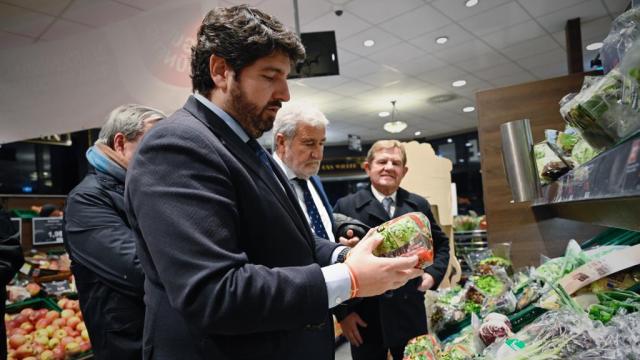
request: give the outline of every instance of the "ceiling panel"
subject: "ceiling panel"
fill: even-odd
[[[8,49],[17,47],[21,46],[25,46],[33,43],[34,39],[30,37],[22,36],[15,35],[0,31],[0,50]]]
[[[433,53],[441,51],[445,49],[452,48],[462,44],[474,38],[470,33],[457,24],[451,24],[429,33],[420,36],[410,41],[413,44],[430,53]],[[446,44],[442,45],[436,44],[435,39],[441,36],[446,36],[450,39]]]
[[[490,10],[460,21],[461,26],[475,34],[482,35],[491,33],[511,26],[531,20],[531,18],[522,8],[517,2],[510,2],[494,8]]]
[[[529,0],[518,0],[521,6],[523,6],[532,16],[537,17],[558,11],[559,10],[584,2],[584,0],[537,0],[533,1]]]
[[[42,36],[42,40],[54,40],[61,39],[84,32],[92,30],[90,27],[73,22],[61,19],[57,19],[53,24]]]
[[[391,85],[400,81],[405,76],[399,72],[386,69],[382,69],[371,74],[360,77],[359,80],[372,85],[379,87],[383,87],[386,85]]]
[[[567,60],[566,50],[559,48],[551,51],[531,56],[518,60],[517,61],[520,65],[527,69],[531,69],[542,66],[556,64],[568,61]]]
[[[6,31],[18,35],[23,35],[31,37],[37,37],[54,21],[53,17],[34,12],[21,8],[0,3],[0,30]]]
[[[342,16],[338,17],[332,12],[326,14],[315,20],[308,23],[301,23],[301,31],[305,32],[324,31],[336,31],[336,39],[340,40],[362,31],[371,25],[350,13],[345,11]]]
[[[311,0],[298,0],[299,18],[301,23],[308,23],[314,20],[319,18],[324,15],[333,13],[333,7],[331,3],[325,1]],[[290,10],[293,12],[293,9]]]
[[[474,75],[481,79],[488,81],[491,81],[491,79],[509,76],[515,75],[520,73],[525,72],[521,67],[511,62],[502,64],[487,68],[474,72]]]
[[[604,3],[607,9],[613,17],[615,17],[622,13],[630,3],[630,0],[606,0]]]
[[[368,56],[374,53],[399,43],[401,40],[393,35],[376,27],[369,27],[369,28],[361,32],[341,41],[341,46],[352,52],[362,56]],[[363,44],[365,40],[375,40],[375,45],[366,48]]]
[[[355,14],[361,18],[373,24],[377,24],[414,9],[424,4],[423,0],[407,0],[399,1],[377,0],[355,0],[346,4],[345,8],[346,10]]]
[[[381,50],[368,56],[370,59],[379,63],[393,66],[417,58],[421,58],[427,55],[423,50],[405,42],[400,43]],[[400,57],[399,54],[403,54]]]
[[[547,65],[531,69],[532,73],[537,76],[541,79],[546,79],[561,76],[568,75],[567,64],[565,63],[557,63],[559,64]]]
[[[162,6],[174,3],[176,1],[170,0],[111,0],[113,1],[138,8],[138,9],[147,10],[153,9]]]
[[[457,65],[467,71],[476,73],[479,70],[484,69],[495,66],[495,65],[508,63],[511,61],[504,56],[494,51],[486,54],[479,55],[463,62],[458,63]]]
[[[512,0],[485,0],[479,1],[478,5],[470,8],[464,6],[464,1],[443,0],[432,1],[432,6],[438,9],[452,19],[456,21],[484,12],[510,1]]]
[[[523,41],[541,36],[546,34],[546,32],[543,28],[539,26],[535,20],[530,20],[525,22],[482,36],[487,43],[495,48],[500,49],[519,43]]]
[[[338,50],[338,57],[339,65],[341,66],[355,60],[360,58],[360,56],[345,49],[338,47],[337,52]]]
[[[380,27],[393,34],[403,39],[408,40],[416,37],[422,34],[430,32],[443,27],[451,23],[451,20],[444,16],[438,11],[429,5],[425,5],[421,7],[394,18],[381,24]]]
[[[597,19],[587,22],[581,22],[581,32],[583,40],[588,39],[592,39],[596,38],[602,41],[608,34],[611,28],[612,23],[612,19],[608,16],[604,16]]]
[[[365,58],[361,58],[351,62],[341,67],[340,71],[341,75],[344,75],[353,78],[357,78],[362,76],[382,69],[383,67],[379,64]]]
[[[587,0],[577,5],[569,7],[547,15],[542,16],[537,18],[538,22],[548,31],[552,33],[563,31],[567,20],[579,17],[584,23],[600,17],[607,12],[600,0]]]
[[[523,42],[506,48],[502,50],[503,53],[512,59],[516,60],[525,58],[534,55],[546,52],[560,48],[556,41],[550,36],[546,35],[535,39],[528,40]]]
[[[441,84],[446,82],[449,86],[451,82],[468,75],[465,71],[457,67],[446,65],[446,66],[431,70],[423,73],[418,76],[421,79],[433,84]]]
[[[71,1],[72,0],[2,0],[3,3],[15,5],[21,7],[28,9],[37,11],[56,16],[60,14]]]
[[[494,50],[492,49],[483,42],[479,40],[472,40],[470,41],[458,46],[442,50],[434,54],[437,57],[443,60],[447,59],[446,60],[450,63],[460,63],[471,58],[485,54],[494,52]]]
[[[425,55],[406,61],[393,65],[393,67],[397,69],[403,73],[407,75],[417,75],[423,73],[428,70],[438,68],[446,65],[444,62],[430,55],[426,54]]]
[[[67,10],[62,15],[63,18],[78,22],[85,24],[91,24],[92,26],[99,27],[114,23],[134,16],[140,14],[140,10],[135,9],[131,7],[110,1],[98,0],[75,0]]]
[[[349,80],[349,79],[343,76],[324,76],[320,77],[315,77],[303,79],[304,84],[311,88],[323,90],[326,89],[330,89],[339,85]]]
[[[348,96],[352,97],[367,91],[373,88],[373,86],[357,80],[351,80],[347,82],[336,87],[331,89],[331,92],[344,96]]]

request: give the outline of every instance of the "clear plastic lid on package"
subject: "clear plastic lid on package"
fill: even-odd
[[[393,257],[418,255],[419,261],[416,267],[421,268],[425,268],[433,264],[434,251],[433,250],[433,242],[430,223],[428,218],[423,214],[419,212],[412,212],[393,219],[380,225],[376,229],[377,233],[381,235],[383,240],[378,247],[374,250],[373,255],[381,257]]]

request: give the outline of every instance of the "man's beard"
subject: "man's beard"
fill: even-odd
[[[230,91],[231,96],[229,106],[232,111],[235,118],[251,138],[259,138],[265,132],[271,129],[275,120],[275,115],[267,114],[267,108],[275,106],[281,108],[281,101],[272,101],[268,103],[260,110],[256,104],[251,102],[243,91],[238,83],[236,86],[231,86]]]

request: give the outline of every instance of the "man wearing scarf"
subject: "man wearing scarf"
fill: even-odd
[[[111,112],[99,134],[99,138],[86,154],[88,162],[95,170],[88,173],[81,183],[72,190],[67,199],[64,214],[65,246],[72,262],[71,269],[75,277],[81,307],[96,359],[114,359],[125,360],[142,358],[142,336],[145,310],[143,298],[144,275],[136,253],[134,237],[124,210],[124,190],[127,167],[144,133],[159,120],[166,118],[162,112],[145,106],[130,104],[118,107]]]

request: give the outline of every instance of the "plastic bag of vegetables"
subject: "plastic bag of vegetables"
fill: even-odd
[[[440,359],[441,346],[438,340],[435,336],[427,334],[428,335],[419,336],[410,340],[405,347],[403,360],[436,360]]]
[[[434,253],[430,222],[426,216],[419,212],[412,212],[398,217],[379,225],[376,229],[377,233],[384,239],[380,244],[373,252],[374,256],[385,257],[392,257],[418,255],[419,261],[416,267],[421,268],[425,268],[433,264]]]

